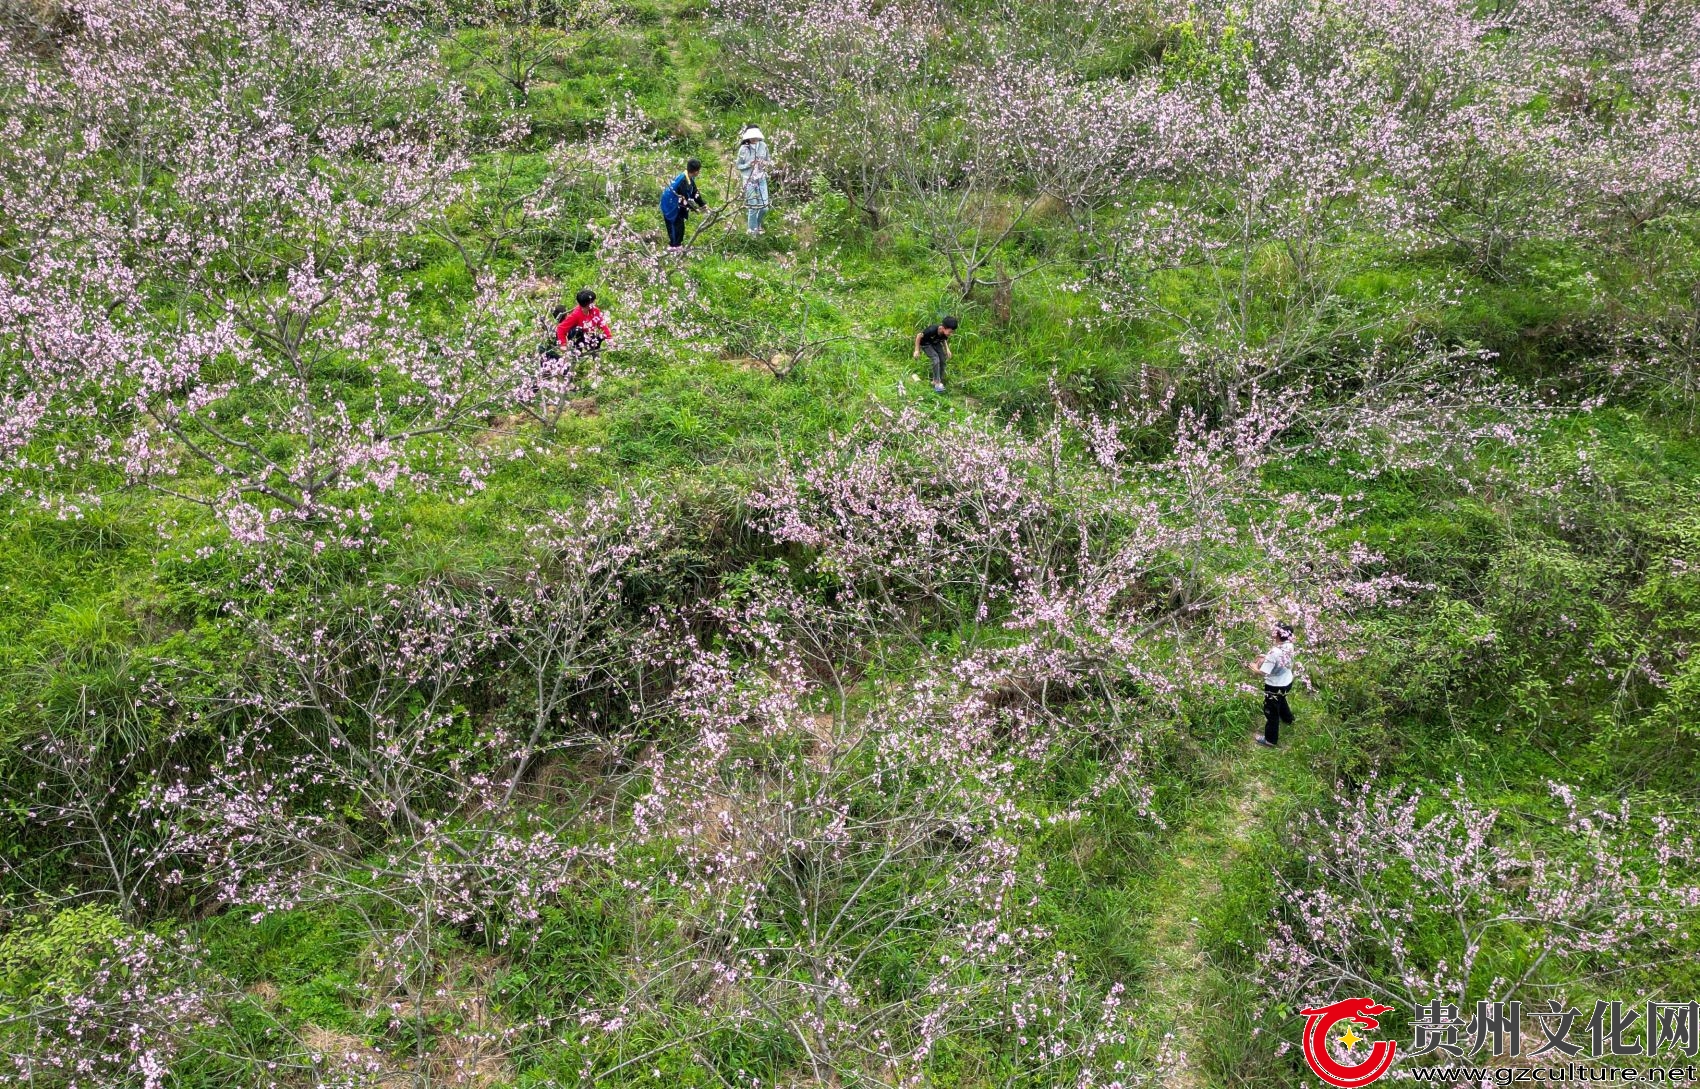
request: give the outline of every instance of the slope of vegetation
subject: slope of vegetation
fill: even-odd
[[[285,0],[0,4],[0,1083],[39,1086],[1279,1086],[1314,1083],[1297,1048],[1306,1006],[1364,994],[1392,1006],[1379,1036],[1408,1042],[1421,1005],[1638,1003],[1700,998],[1695,764],[1700,706],[1700,100],[1700,16],[1679,5],[1581,0],[1190,3],[1131,0],[788,0],[764,7],[668,0],[461,0],[352,4]],[[1262,750],[1255,658],[1278,620],[1298,628],[1297,721]],[[601,354],[541,359],[551,309],[592,285],[616,335]],[[766,233],[750,235],[733,153],[752,122],[773,149]],[[708,205],[669,255],[656,201],[692,155]],[[933,394],[914,333],[958,314],[944,395]]]

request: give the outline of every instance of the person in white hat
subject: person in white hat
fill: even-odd
[[[735,166],[742,179],[746,208],[747,228],[749,235],[763,234],[763,220],[770,205],[767,178],[770,166],[769,151],[764,135],[758,126],[750,125],[742,132],[735,160]]]

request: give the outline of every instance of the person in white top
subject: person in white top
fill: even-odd
[[[1249,663],[1251,670],[1263,676],[1265,724],[1263,734],[1256,739],[1258,744],[1270,747],[1277,746],[1280,724],[1295,721],[1286,696],[1293,683],[1293,667],[1296,650],[1291,626],[1279,621],[1273,628],[1275,643],[1268,652]]]
[[[742,179],[746,208],[747,228],[749,235],[763,234],[763,221],[770,205],[767,178],[770,166],[769,150],[764,135],[758,127],[750,125],[741,134],[735,160],[735,167]]]

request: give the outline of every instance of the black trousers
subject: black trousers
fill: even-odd
[[[685,228],[687,216],[683,212],[675,218],[665,220],[669,245],[675,247],[682,246],[684,242]]]
[[[1264,685],[1264,710],[1265,718],[1264,739],[1273,745],[1278,742],[1279,727],[1283,722],[1290,724],[1295,720],[1288,703],[1287,694],[1291,688],[1290,684],[1283,686]]]
[[[921,349],[931,362],[931,380],[936,385],[942,385],[944,381],[945,355],[942,345],[922,344]]]

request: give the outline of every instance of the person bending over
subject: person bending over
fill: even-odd
[[[611,344],[612,338],[611,328],[600,310],[595,306],[596,294],[590,288],[580,289],[575,298],[577,306],[563,317],[557,327],[556,335],[558,347],[569,348],[578,355],[596,354],[605,343]]]
[[[920,358],[924,353],[931,362],[931,378],[935,393],[943,393],[945,364],[951,357],[948,341],[960,325],[956,316],[946,316],[939,323],[928,326],[916,335],[914,346],[914,358]]]
[[[707,209],[707,205],[696,184],[696,179],[702,168],[700,160],[691,157],[687,162],[685,171],[675,177],[671,183],[665,188],[661,197],[660,207],[666,226],[670,252],[680,251],[684,245],[685,227],[692,204],[699,210]]]

